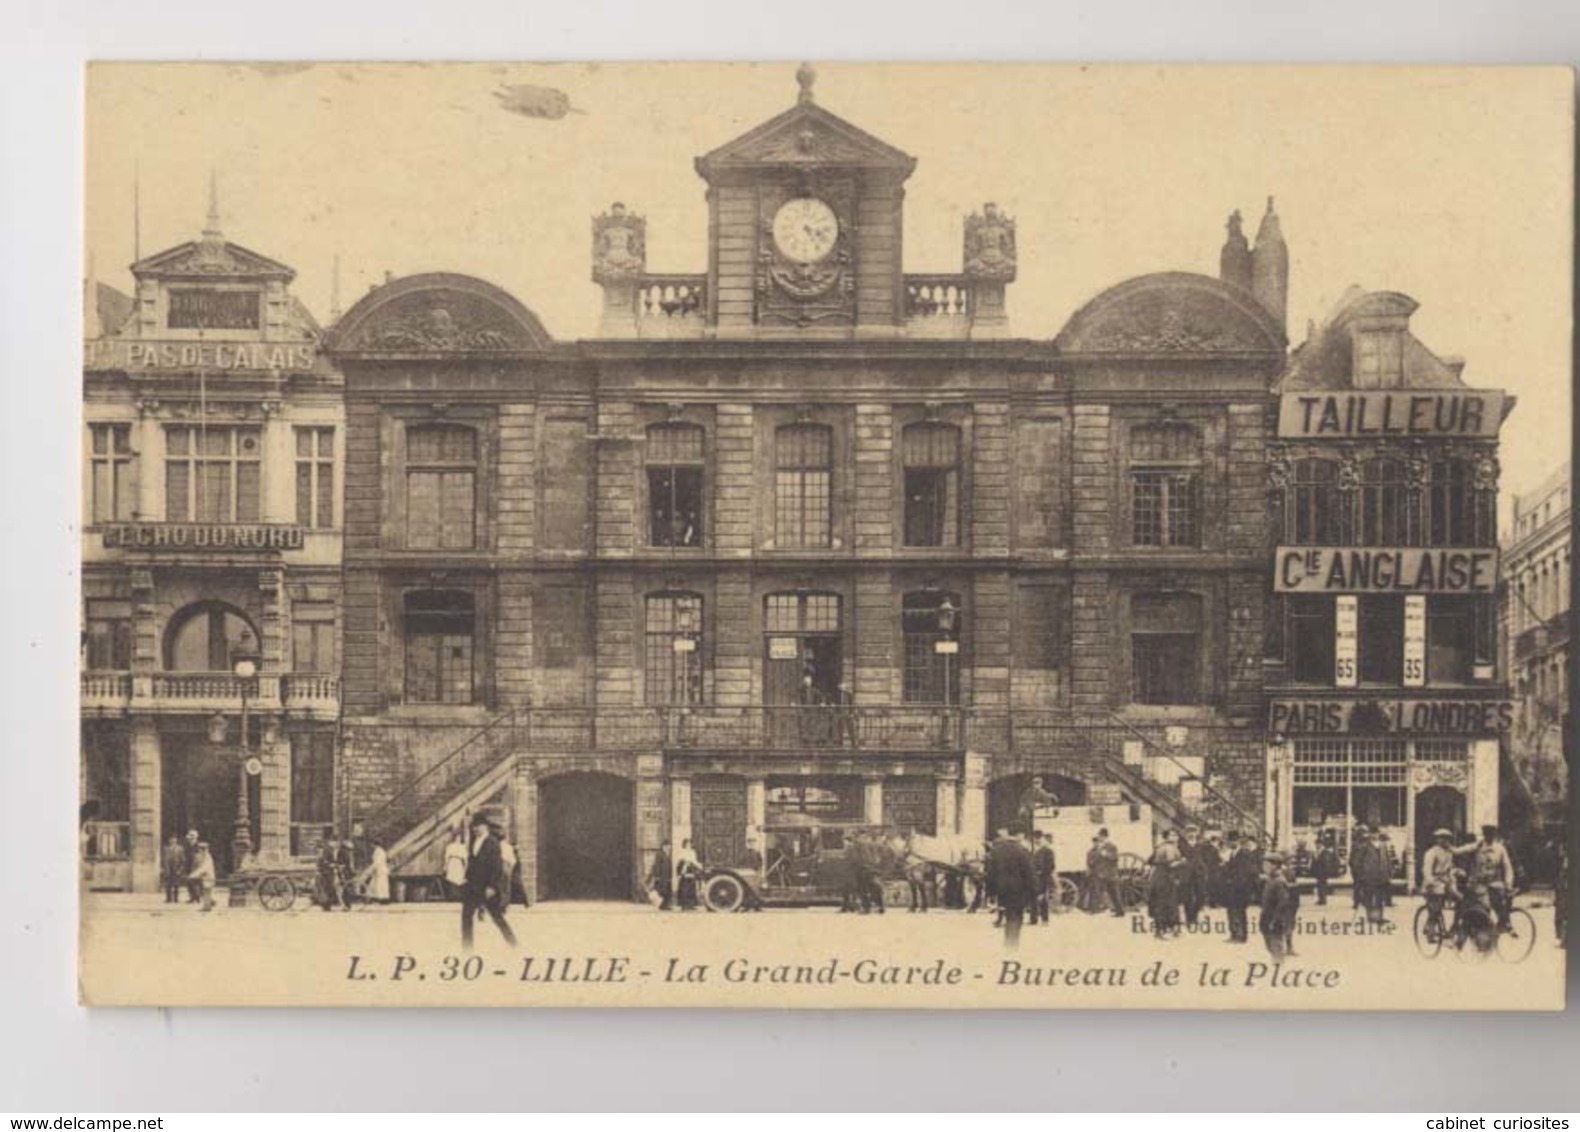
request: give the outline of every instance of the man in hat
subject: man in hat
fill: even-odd
[[[1055,892],[1056,858],[1051,837],[1040,831],[1032,831],[1032,857],[1037,884],[1035,905],[1033,909],[1032,922],[1047,925],[1050,921],[1051,906],[1056,899]]]
[[[1028,787],[1022,794],[1019,802],[1018,811],[1022,825],[1028,830],[1032,828],[1037,811],[1042,808],[1056,806],[1058,801],[1057,797],[1046,790],[1041,776],[1035,776]]]
[[[1090,893],[1088,911],[1093,913],[1100,912],[1104,903],[1108,904],[1114,916],[1124,916],[1124,905],[1118,880],[1118,849],[1110,839],[1108,829],[1104,827],[1099,829],[1088,855],[1088,876]]]
[[[1384,890],[1391,882],[1386,859],[1382,847],[1372,839],[1369,828],[1363,825],[1356,828],[1354,846],[1351,856],[1351,871],[1359,904],[1365,911],[1367,920],[1375,924],[1384,923]]]
[[[1227,835],[1228,858],[1223,868],[1223,903],[1228,915],[1229,943],[1244,943],[1248,941],[1248,918],[1247,911],[1257,884],[1258,869],[1255,850],[1248,840],[1242,840],[1238,831],[1230,830]]]
[[[1472,885],[1485,887],[1497,921],[1499,931],[1512,933],[1509,915],[1516,879],[1513,863],[1496,825],[1487,824],[1482,826],[1482,840],[1467,849],[1472,858],[1469,874]]]
[[[1196,929],[1201,909],[1206,902],[1207,872],[1202,853],[1204,846],[1201,829],[1187,828],[1181,831],[1179,845],[1183,866],[1180,879],[1180,897],[1184,915],[1185,926],[1189,929]]]
[[[470,856],[462,892],[462,947],[469,951],[473,945],[473,924],[480,911],[488,913],[509,946],[516,946],[516,938],[504,916],[502,894],[508,881],[504,874],[502,858],[498,842],[491,835],[487,814],[477,813],[471,818],[470,829],[472,839]]]
[[[1342,867],[1337,851],[1333,830],[1320,830],[1318,837],[1318,847],[1311,864],[1311,870],[1316,886],[1316,902],[1320,907],[1327,904],[1331,881],[1341,875]]]
[[[1443,918],[1443,908],[1447,900],[1457,901],[1459,896],[1455,873],[1455,856],[1452,831],[1441,827],[1433,832],[1433,844],[1423,856],[1421,867],[1421,887],[1429,913],[1428,928],[1440,939],[1448,937],[1448,929]]]
[[[1270,956],[1275,961],[1282,960],[1288,952],[1293,928],[1293,907],[1290,888],[1284,872],[1284,854],[1271,849],[1264,856],[1264,873],[1260,904],[1259,928]]]
[[[994,842],[987,865],[987,877],[996,895],[1003,925],[1005,946],[1010,949],[1017,947],[1026,911],[1034,907],[1037,885],[1032,856],[1023,836],[1005,837]]]

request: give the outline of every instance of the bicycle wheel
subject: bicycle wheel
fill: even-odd
[[[1443,944],[1443,932],[1440,926],[1431,922],[1430,911],[1427,906],[1423,905],[1418,908],[1414,918],[1413,933],[1415,944],[1424,957],[1434,959],[1440,954]]]
[[[1496,947],[1499,958],[1509,963],[1519,963],[1529,956],[1535,945],[1537,931],[1534,919],[1525,910],[1516,908],[1511,911],[1509,919],[1511,931],[1499,934]]]

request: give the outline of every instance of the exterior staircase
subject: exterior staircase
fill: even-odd
[[[415,868],[456,823],[464,822],[468,813],[479,808],[507,784],[514,770],[518,736],[518,722],[515,710],[496,717],[362,820],[370,836],[385,846],[392,877],[429,871]]]
[[[1108,775],[1132,801],[1152,806],[1153,812],[1176,829],[1192,826],[1215,826],[1236,829],[1266,842],[1268,837],[1263,821],[1224,793],[1211,786],[1202,775],[1176,757],[1170,747],[1116,714],[1110,714],[1115,741],[1100,751],[1103,764]],[[1173,785],[1148,774],[1148,762],[1137,767],[1126,761],[1121,752],[1125,735],[1142,744],[1147,754],[1172,766],[1178,773]],[[1178,785],[1185,782],[1200,783],[1202,796],[1199,804],[1186,801]]]

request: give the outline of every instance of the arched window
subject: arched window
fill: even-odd
[[[410,427],[406,433],[406,522],[408,547],[426,549],[469,549],[476,545],[476,491],[478,439],[474,428],[450,424],[423,424]]]
[[[475,700],[474,667],[476,624],[474,596],[469,592],[452,590],[419,590],[409,592],[404,596],[403,617],[405,657],[404,699],[409,703],[470,704]]]
[[[781,547],[825,547],[831,544],[832,460],[832,431],[827,426],[799,424],[778,427],[775,438],[775,512],[777,545]]]
[[[165,666],[169,671],[232,672],[237,660],[243,657],[257,658],[260,638],[255,627],[241,611],[230,605],[215,601],[207,601],[184,607],[172,620],[166,634],[165,649]]]
[[[702,545],[704,516],[704,433],[702,427],[681,423],[664,423],[648,427],[646,434],[646,464],[648,495],[648,527],[649,545],[664,547],[693,547]]]
[[[961,449],[959,429],[946,424],[924,422],[907,426],[902,433],[902,451],[904,502],[904,545],[910,547],[954,546],[959,544],[959,488]]]
[[[1365,460],[1360,467],[1359,505],[1360,543],[1367,546],[1413,546],[1419,543],[1420,515],[1406,481],[1405,467],[1402,461],[1386,458]]]
[[[930,590],[906,594],[902,601],[902,621],[904,644],[902,699],[907,703],[959,704],[961,604],[959,594]]]
[[[1133,540],[1136,546],[1189,547],[1200,545],[1201,437],[1197,429],[1185,424],[1168,423],[1136,426],[1131,432],[1129,460],[1130,468]]]
[[[689,593],[661,593],[647,596],[645,606],[645,703],[652,705],[701,703],[703,698],[702,639],[703,633],[703,601],[700,595]]]
[[[1294,545],[1336,545],[1343,541],[1340,501],[1337,486],[1337,461],[1318,458],[1303,458],[1293,462],[1290,490],[1291,503],[1287,517],[1290,541]]]

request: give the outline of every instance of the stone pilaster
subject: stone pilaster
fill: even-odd
[[[857,555],[885,556],[891,553],[894,545],[893,428],[892,407],[886,404],[858,404],[855,409],[855,547]]]
[[[881,777],[870,777],[864,780],[864,814],[863,819],[868,825],[883,825],[883,781]]]
[[[715,443],[716,461],[713,545],[720,556],[749,557],[753,547],[756,502],[754,484],[752,407],[746,404],[719,404],[716,409]]]
[[[938,778],[936,785],[936,826],[939,836],[949,836],[959,832],[959,821],[957,811],[959,780],[953,776]]]
[[[270,726],[260,719],[258,753],[263,765],[259,791],[259,812],[255,817],[258,839],[257,852],[260,863],[264,865],[278,864],[290,858],[290,808],[291,762],[289,744],[278,725]],[[270,730],[275,733],[273,743],[263,740]]]
[[[714,702],[721,707],[749,706],[752,702],[753,667],[757,651],[762,647],[752,631],[753,621],[750,576],[743,572],[727,571],[718,575],[715,587],[715,614],[712,620],[715,643],[713,658],[714,678]]]
[[[1009,513],[1011,494],[1009,480],[1010,443],[1008,404],[1003,403],[978,403],[973,410],[971,507],[971,547],[978,554],[1007,554],[1009,545]]]
[[[856,644],[854,692],[858,703],[883,704],[897,702],[900,697],[900,661],[896,644],[898,616],[890,579],[887,573],[864,573],[857,576],[855,584],[855,604]]]
[[[989,769],[987,756],[978,752],[967,752],[964,759],[964,770],[959,811],[959,831],[962,836],[985,839],[987,835],[987,788]]]
[[[293,428],[282,414],[278,402],[265,403],[262,433],[262,487],[261,514],[264,522],[281,523],[296,523],[295,490],[295,454]]]
[[[533,769],[524,759],[518,759],[509,794],[518,859],[522,872],[522,888],[532,899],[540,899],[542,895],[539,885],[538,838],[537,818],[538,812],[538,785]]]
[[[154,892],[160,890],[160,867],[162,804],[162,754],[160,737],[155,720],[147,716],[137,716],[132,719],[130,731],[130,804],[132,890],[138,892]]]
[[[1073,445],[1071,511],[1073,518],[1072,546],[1075,551],[1090,553],[1108,551],[1112,542],[1110,511],[1114,480],[1110,447],[1110,408],[1105,405],[1076,405],[1073,410]]]

